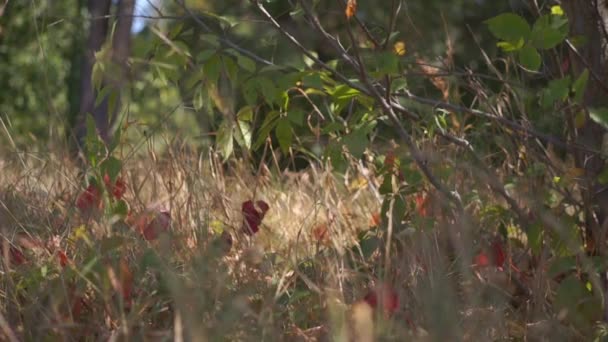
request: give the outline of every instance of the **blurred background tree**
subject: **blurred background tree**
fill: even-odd
[[[0,56],[4,62],[0,67],[0,116],[20,147],[65,143],[66,139],[82,137],[82,115],[89,112],[95,117],[102,136],[107,136],[126,113],[142,125],[142,131],[161,123],[183,134],[183,138],[196,146],[209,143],[208,135],[217,129],[221,118],[213,105],[193,106],[194,94],[185,89],[184,82],[196,66],[189,66],[183,55],[171,52],[164,39],[169,38],[194,57],[206,48],[201,23],[206,22],[215,34],[231,38],[241,46],[277,63],[301,67],[306,62],[302,54],[290,46],[276,31],[258,18],[248,3],[243,1],[159,1],[135,0],[109,1],[60,0],[56,1],[8,1],[0,18]],[[407,17],[399,23],[400,38],[407,43],[407,52],[433,59],[446,53],[446,33],[453,43],[455,60],[460,67],[466,66],[482,71],[479,48],[495,51],[494,42],[489,35],[483,33],[482,21],[508,9],[522,10],[522,5],[484,1],[433,1],[405,3]],[[299,13],[292,13],[288,1],[270,1],[268,7],[310,50],[314,51],[324,60],[334,59],[334,53],[324,40],[312,34]],[[359,15],[378,33],[390,10],[390,2],[374,2],[360,1]],[[336,4],[325,2],[320,5],[331,30],[345,35],[339,21],[330,18],[343,15]],[[93,64],[95,58],[105,69],[96,76]],[[435,92],[431,84],[425,84],[429,92]],[[109,102],[116,107],[108,110]]]

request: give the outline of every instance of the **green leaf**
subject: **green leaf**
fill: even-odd
[[[558,289],[555,298],[555,302],[556,308],[562,308],[572,310],[571,313],[575,313],[577,308],[578,304],[582,298],[586,297],[589,293],[584,284],[575,276],[575,275],[571,275],[562,280]]]
[[[347,166],[347,162],[342,153],[342,145],[336,143],[332,141],[333,142],[326,146],[325,151],[325,157],[330,159],[331,164],[335,172],[342,173],[346,171]]]
[[[104,86],[106,87],[103,87],[97,92],[95,101],[94,106],[96,107],[100,105],[110,92],[112,89],[112,88],[108,86]]]
[[[597,177],[597,181],[602,185],[607,185],[608,183],[608,167],[606,168],[604,168]]]
[[[214,34],[202,34],[198,36],[201,40],[207,43],[212,47],[214,47],[216,48],[220,46],[218,36]]]
[[[230,121],[226,119],[222,123],[219,128],[217,134],[217,139],[216,143],[218,148],[221,152],[224,158],[224,161],[228,159],[232,155],[233,151],[233,126]]]
[[[126,201],[122,199],[116,201],[112,209],[112,213],[113,215],[117,215],[121,217],[125,217],[127,216],[129,211],[129,207]]]
[[[103,175],[107,174],[109,177],[112,183],[115,182],[122,168],[122,162],[118,159],[112,156],[110,156],[102,162],[100,166],[100,170]]]
[[[254,79],[250,79],[243,85],[242,90],[243,96],[247,104],[251,105],[255,105],[257,104],[258,96],[258,90],[256,84],[256,80]]]
[[[536,20],[531,33],[530,39],[533,46],[540,49],[549,49],[553,48],[565,40],[569,31],[563,29],[562,25],[568,22],[550,15],[543,15]]]
[[[501,41],[497,43],[497,46],[503,50],[505,52],[511,52],[516,51],[520,49],[524,46],[524,42],[525,43],[523,38],[522,38],[515,42]]]
[[[303,76],[302,79],[303,86],[309,88],[323,89],[323,82],[321,77],[320,74],[315,72],[316,73],[310,73]]]
[[[253,119],[253,107],[251,106],[245,106],[241,108],[237,114],[237,116],[238,120],[242,121],[251,122]]]
[[[397,92],[403,89],[406,89],[408,85],[407,79],[403,77],[399,77],[401,78],[396,78],[392,80],[391,85],[391,89],[393,92]]]
[[[363,130],[357,130],[343,137],[343,143],[347,148],[352,155],[356,158],[360,158],[363,154],[365,150],[369,143],[368,137]]]
[[[97,162],[104,154],[104,144],[101,140],[98,134],[95,121],[91,114],[87,113],[86,118],[86,129],[85,144],[87,157],[89,161],[93,167],[97,166]]]
[[[570,90],[570,86],[571,80],[569,76],[564,78],[550,81],[546,89],[543,90],[542,95],[542,104],[543,108],[548,108],[552,106],[557,102],[566,100],[569,94]]]
[[[288,119],[282,117],[278,122],[275,129],[275,133],[282,151],[285,155],[288,153],[292,143],[293,134],[291,125]]]
[[[203,87],[198,87],[195,91],[194,93],[193,100],[192,104],[195,110],[198,111],[204,106],[205,102],[205,96],[206,92]]]
[[[208,49],[206,50],[204,50],[199,53],[196,58],[197,62],[202,63],[204,63],[209,60],[212,56],[216,54],[217,52],[216,50]]]
[[[567,256],[565,257],[560,257],[554,260],[551,264],[549,268],[548,273],[549,277],[555,277],[563,273],[570,272],[568,271],[576,270],[578,266],[578,263],[575,256]]]
[[[384,175],[383,183],[381,185],[378,190],[381,195],[386,195],[394,192],[393,191],[392,179],[393,175],[388,173]]]
[[[222,58],[223,66],[224,64],[224,69],[228,77],[232,82],[236,84],[238,80],[239,76],[239,70],[238,66],[232,57],[227,56],[223,56]]]
[[[267,114],[262,125],[257,133],[257,137],[255,142],[252,149],[256,150],[263,145],[272,130],[275,128],[279,118],[279,111],[271,111],[267,113]]]
[[[422,183],[424,178],[422,174],[417,170],[412,168],[408,165],[410,163],[402,163],[400,170],[403,175],[405,182],[409,185],[415,186],[420,184]]]
[[[216,54],[211,57],[204,65],[203,67],[206,77],[208,83],[213,84],[217,84],[221,71],[222,63],[221,58]]]
[[[361,249],[363,256],[366,260],[372,257],[372,256],[378,249],[382,247],[382,240],[376,236],[369,232],[362,234],[359,240],[359,245]]]
[[[251,149],[252,133],[251,127],[249,123],[245,121],[238,120],[238,129],[235,135],[234,134],[235,139],[240,146],[248,150]]]
[[[542,224],[538,223],[533,223],[526,232],[527,236],[528,245],[531,249],[534,255],[539,255],[542,247],[543,237],[543,228]]]
[[[513,13],[505,13],[485,21],[493,35],[499,39],[510,42],[518,42],[520,39],[527,40],[530,35],[531,30],[529,25],[523,17]]]
[[[536,71],[540,68],[541,62],[541,57],[537,50],[531,46],[527,45],[519,50],[518,58],[521,65],[525,68],[532,71]]]
[[[277,87],[276,87],[274,82],[270,78],[266,77],[258,77],[256,80],[257,86],[260,92],[264,99],[269,105],[276,104],[279,102],[280,98]]]
[[[256,68],[256,63],[250,58],[246,57],[242,55],[238,55],[237,58],[237,64],[242,68],[247,71],[252,73],[255,72]]]
[[[359,95],[360,93],[359,91],[348,86],[343,84],[339,84],[334,88],[328,91],[328,92],[331,96],[337,100],[349,100]]]
[[[585,92],[588,81],[589,74],[589,70],[585,69],[579,76],[575,81],[572,86],[572,90],[575,94],[574,98],[576,102],[581,103],[582,103],[584,94]]]
[[[375,58],[377,70],[379,73],[384,74],[393,75],[399,73],[399,58],[396,54],[391,51],[387,51],[376,54]]]
[[[116,148],[119,144],[120,144],[123,131],[124,128],[123,128],[122,124],[119,124],[114,134],[111,138],[108,149],[108,153],[111,154]]]
[[[305,121],[306,115],[306,114],[303,110],[297,109],[292,109],[288,111],[287,116],[290,122],[297,126],[303,126]]]
[[[590,118],[595,122],[607,129],[608,129],[608,108],[602,107],[598,108],[589,108]]]

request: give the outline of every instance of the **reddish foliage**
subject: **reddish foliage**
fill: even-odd
[[[390,317],[398,309],[399,305],[399,298],[397,293],[394,288],[387,284],[379,284],[369,291],[364,298],[364,301],[368,303],[372,308],[381,308],[386,317]]]
[[[129,266],[124,258],[120,260],[120,276],[122,295],[125,302],[129,303],[131,299],[133,290],[133,275],[129,268]]]
[[[381,216],[379,212],[374,212],[376,213],[373,213],[371,218],[370,221],[370,227],[375,227],[380,226],[381,222]]]
[[[100,209],[102,205],[101,191],[94,184],[90,184],[85,190],[84,192],[79,195],[76,202],[76,206],[83,212],[87,213],[94,209]]]
[[[506,258],[504,250],[501,243],[497,241],[493,242],[492,247],[494,258],[494,264],[496,267],[503,268]]]
[[[429,196],[423,193],[420,193],[415,196],[416,211],[420,216],[424,217],[428,217],[429,215],[429,209],[430,203]]]
[[[499,241],[494,241],[491,246],[491,257],[484,251],[482,251],[474,257],[474,265],[478,267],[482,267],[493,266],[501,270],[503,269],[506,259],[506,255],[504,249],[502,245]]]
[[[69,261],[69,260],[65,252],[61,250],[60,249],[57,253],[57,258],[58,256],[59,262],[61,267],[66,267]]]
[[[149,211],[139,214],[134,214],[133,212],[129,212],[125,220],[126,224],[132,227],[142,235],[147,240],[155,240],[162,232],[166,232],[170,228],[171,218],[169,211],[159,210],[155,211]]]
[[[357,1],[355,0],[348,0],[347,3],[345,11],[345,16],[346,14],[347,19],[349,19],[355,15],[357,10]]]
[[[123,179],[119,176],[114,183],[115,184],[111,184],[110,178],[108,174],[105,175],[104,176],[104,182],[108,190],[116,199],[120,200],[125,193],[126,191],[126,184]]]
[[[86,302],[84,298],[84,297],[79,296],[75,296],[72,301],[72,305],[71,309],[72,317],[76,319],[80,317],[84,308],[87,306]]]
[[[329,242],[329,233],[327,224],[323,223],[315,227],[312,232],[313,238],[318,242],[324,244],[328,244]]]
[[[488,256],[483,252],[480,252],[479,254],[474,257],[474,265],[478,266],[479,267],[485,267],[490,265],[490,260]]]
[[[254,206],[253,201],[249,200],[242,203],[242,213],[244,217],[243,230],[246,235],[253,235],[259,231],[259,227],[266,213],[270,209],[267,203],[263,201],[257,201]]]
[[[387,152],[385,156],[384,165],[385,167],[391,169],[394,167],[395,163],[395,154],[393,150],[391,150]]]
[[[157,239],[160,234],[164,232],[168,231],[171,223],[171,217],[169,211],[160,211],[146,224],[148,216],[144,216],[145,222],[139,222],[144,223],[138,226],[140,231],[146,240],[153,240]]]
[[[9,248],[7,258],[8,256],[8,260],[12,265],[17,266],[21,265],[27,262],[27,260],[25,256],[22,251],[18,248],[14,246],[11,245]],[[1,257],[4,258],[5,254],[1,244],[0,245],[0,252],[2,253]]]

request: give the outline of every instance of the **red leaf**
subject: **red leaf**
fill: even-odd
[[[254,205],[253,201],[249,200],[242,203],[242,213],[244,217],[243,228],[244,233],[248,235],[253,235],[259,231],[259,227],[266,213],[270,209],[267,203],[263,201],[257,201],[256,204],[258,208]]]
[[[395,154],[393,150],[389,150],[385,156],[384,165],[386,168],[391,169],[394,167],[395,163]]]
[[[122,295],[125,302],[130,302],[133,290],[133,275],[129,268],[129,266],[123,257],[120,261],[120,275]]]
[[[101,193],[99,189],[95,185],[91,184],[85,189],[85,191],[79,195],[76,202],[76,206],[83,212],[87,213],[94,209],[99,209],[102,205],[101,197]]]
[[[23,264],[27,262],[27,260],[25,256],[21,250],[14,246],[10,246],[8,255],[10,263],[13,265],[18,266]],[[0,250],[1,252],[1,247]],[[4,257],[4,252],[3,255]]]
[[[329,242],[329,233],[327,224],[320,224],[313,229],[312,234],[314,239],[318,242],[324,244],[328,244]]]
[[[490,265],[490,260],[488,256],[483,252],[480,252],[479,254],[474,257],[474,265],[478,266],[479,267],[485,267]]]
[[[159,211],[155,216],[149,223],[145,224],[145,220],[149,217],[145,215],[143,216],[144,221],[140,221],[139,229],[146,240],[153,240],[157,239],[160,234],[164,232],[168,231],[171,223],[171,217],[169,212],[165,211]]]
[[[398,309],[399,305],[399,298],[397,292],[389,285],[384,283],[375,286],[375,288],[370,290],[363,299],[373,308],[381,308],[383,311],[386,317],[391,316]],[[379,303],[379,297],[381,301]]]
[[[416,211],[420,216],[424,217],[428,217],[429,215],[429,208],[430,202],[429,198],[426,194],[420,193],[415,196]]]
[[[119,176],[116,180],[114,184],[112,186],[110,178],[108,174],[107,174],[105,175],[104,176],[104,182],[109,192],[117,199],[120,200],[126,191],[126,184],[123,179]]]
[[[497,241],[494,241],[492,245],[493,252],[494,256],[494,264],[496,267],[503,268],[506,258],[504,250],[501,243]]]
[[[57,254],[61,267],[64,267],[68,265],[69,260],[65,252],[61,250],[60,249],[57,253]]]
[[[381,223],[381,216],[379,212],[374,212],[376,213],[373,213],[371,218],[370,221],[370,227],[376,227],[380,225]]]

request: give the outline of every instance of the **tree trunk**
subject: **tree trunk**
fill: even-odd
[[[83,147],[84,138],[86,135],[86,116],[88,112],[93,116],[99,133],[104,140],[108,140],[109,125],[107,107],[107,101],[103,101],[97,106],[95,106],[96,92],[92,84],[92,77],[93,67],[95,63],[95,53],[101,49],[106,39],[108,28],[108,18],[110,10],[111,0],[89,0],[88,8],[91,18],[90,29],[84,59],[82,64],[81,85],[81,96],[80,103],[79,118],[76,129],[76,137],[79,148]]]
[[[99,135],[107,144],[111,136],[111,128],[116,119],[118,110],[120,106],[120,94],[129,74],[128,59],[130,53],[131,33],[134,12],[135,0],[120,0],[117,7],[116,15],[117,19],[115,29],[113,33],[111,47],[111,59],[104,61],[112,72],[104,74],[103,87],[110,87],[110,92],[116,100],[110,109],[108,95],[95,107],[95,103],[98,95],[92,84],[93,68],[95,61],[95,53],[100,51],[108,36],[109,21],[108,17],[110,13],[111,0],[89,0],[89,11],[92,18],[90,31],[81,74],[81,94],[79,116],[76,132],[77,144],[81,149],[86,133],[85,116],[88,112],[93,116]]]
[[[128,59],[130,54],[131,36],[131,31],[133,19],[135,0],[120,0],[117,11],[117,19],[116,28],[112,39],[112,62],[116,69],[116,73],[110,76],[109,82],[116,94],[121,94],[122,89],[129,77],[129,68]],[[117,96],[117,99],[115,108],[111,108],[110,127],[115,123],[120,105],[120,100],[121,96]]]

